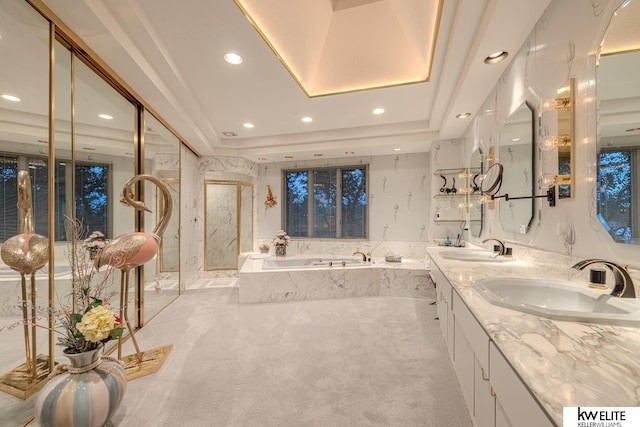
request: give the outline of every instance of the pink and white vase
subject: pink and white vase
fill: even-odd
[[[125,371],[121,365],[116,361],[100,359],[102,347],[88,352],[64,355],[69,358],[68,370],[51,378],[38,395],[35,406],[35,420],[41,426],[66,426],[73,427],[77,426],[98,427],[104,426],[116,412],[125,393],[127,380]]]

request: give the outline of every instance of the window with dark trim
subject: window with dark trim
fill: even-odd
[[[362,239],[368,237],[367,182],[367,166],[345,166],[344,167],[283,170],[283,176],[285,191],[284,215],[283,228],[292,237]]]

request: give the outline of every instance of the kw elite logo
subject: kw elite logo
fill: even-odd
[[[640,426],[640,407],[565,407],[563,410],[563,427],[623,427]]]

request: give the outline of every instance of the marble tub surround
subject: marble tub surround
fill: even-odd
[[[425,259],[405,259],[398,263],[385,262],[383,257],[374,257],[371,263],[343,267],[339,265],[328,268],[292,268],[277,270],[263,268],[264,257],[255,259],[248,257],[238,275],[239,281],[239,303],[252,303],[301,300],[373,296],[388,296],[426,298],[435,299],[434,287],[428,276]],[[287,257],[287,259],[308,259],[311,257]],[[311,258],[322,258],[322,256],[315,255]]]
[[[492,305],[476,292],[472,285],[474,281],[490,277],[503,276],[567,280],[587,284],[585,273],[569,268],[578,260],[570,257],[523,247],[514,247],[515,262],[500,264],[478,263],[445,259],[440,255],[451,248],[432,248],[428,250],[431,260],[444,274],[481,325],[517,373],[531,393],[541,406],[558,425],[562,425],[562,407],[589,406],[640,406],[640,366],[638,359],[640,352],[640,328],[552,320]]]

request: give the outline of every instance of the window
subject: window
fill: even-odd
[[[637,157],[636,150],[617,150],[615,151],[602,151],[599,155],[598,189],[597,194],[598,216],[603,225],[615,241],[629,243],[637,237],[637,226],[634,222],[633,209],[634,202],[632,194],[635,194],[633,172]]]
[[[367,238],[368,223],[367,202],[367,167],[357,167],[325,168],[302,170],[287,170],[283,171],[285,185],[284,228],[291,237],[335,238]]]
[[[84,226],[89,232],[96,230],[102,231],[105,235],[109,236],[108,217],[108,181],[109,169],[107,165],[87,164],[80,164],[76,163],[75,172],[75,179],[76,185],[75,192],[76,214],[77,218],[81,218]]]
[[[91,230],[101,230],[107,235],[109,230],[107,205],[109,182],[109,165],[76,164],[75,172],[77,187],[74,192],[70,187],[71,179],[67,173],[67,162],[59,160],[56,164],[55,185],[56,196],[55,217],[56,241],[67,241],[67,235],[65,227],[66,220],[70,215],[70,205],[68,201],[75,196],[76,206],[76,217],[82,218],[84,226]],[[21,211],[17,207],[17,176],[19,170],[29,170],[32,189],[32,205],[35,233],[48,236],[48,163],[45,157],[5,154],[0,156],[0,201],[3,205],[0,215],[0,242],[20,233]]]

